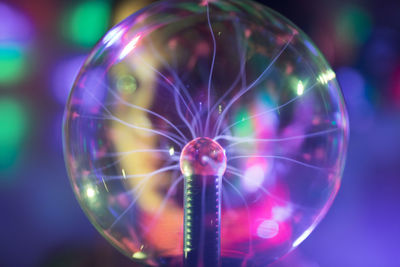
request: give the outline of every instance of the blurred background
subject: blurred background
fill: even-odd
[[[154,1],[148,0],[130,0],[124,1],[96,0],[9,0],[0,2],[0,258],[0,266],[136,266],[131,261],[120,254],[99,235],[81,210],[70,187],[63,160],[61,127],[64,108],[73,81],[90,49],[108,29],[136,10]],[[346,99],[350,116],[351,136],[348,157],[341,190],[326,217],[306,241],[295,251],[272,266],[277,267],[400,266],[400,249],[398,243],[400,234],[400,0],[279,0],[260,1],[276,10],[291,20],[308,34],[322,51],[335,70]]]

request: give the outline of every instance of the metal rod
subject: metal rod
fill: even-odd
[[[205,176],[201,175],[193,175],[185,177],[184,216],[184,257],[183,261],[185,267],[220,267],[220,239],[221,197],[221,181],[222,177],[209,175]]]

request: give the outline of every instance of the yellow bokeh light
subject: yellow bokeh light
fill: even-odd
[[[298,96],[303,95],[304,91],[304,86],[302,82],[303,81],[299,81],[297,87],[297,94],[300,95]]]
[[[92,198],[95,196],[95,190],[93,188],[89,187],[86,192],[87,196],[87,197]]]

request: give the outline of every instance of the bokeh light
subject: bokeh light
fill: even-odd
[[[32,36],[32,31],[30,23],[26,17],[20,12],[14,8],[3,3],[0,3],[0,19],[1,17],[0,29],[0,85],[9,85],[17,82],[27,73],[27,56]]]
[[[372,25],[372,21],[370,16],[366,10],[359,6],[350,5],[342,7],[336,19],[336,28],[338,39],[343,42],[358,45],[364,44],[369,37],[370,37]]]
[[[25,70],[25,57],[24,52],[19,47],[2,45],[0,47],[0,69],[2,70],[0,73],[0,82],[4,84],[8,84],[17,81],[24,74]]]
[[[106,31],[108,27],[110,21],[111,13],[111,7],[109,1],[83,1],[75,6],[66,17],[64,26],[69,39],[77,44],[85,47],[89,47],[94,45],[103,35]]]
[[[58,63],[58,65],[54,68],[52,78],[52,85],[53,93],[55,100],[59,102],[60,104],[65,105],[67,101],[69,93],[78,74],[80,69],[81,68],[86,57],[87,56],[74,56],[64,60]]]
[[[3,172],[11,170],[17,161],[21,151],[24,139],[27,135],[28,127],[28,115],[26,110],[22,104],[16,100],[8,98],[0,98],[0,172]]]

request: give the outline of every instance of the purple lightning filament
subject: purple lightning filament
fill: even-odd
[[[288,20],[266,7],[251,1],[222,0],[206,1],[172,0],[158,2],[132,15],[109,31],[92,52],[82,68],[71,92],[66,109],[64,127],[64,152],[72,187],[81,206],[98,231],[114,246],[131,259],[152,266],[264,266],[294,249],[311,233],[329,209],[339,188],[346,155],[349,129],[345,104],[333,71],[306,35]]]

